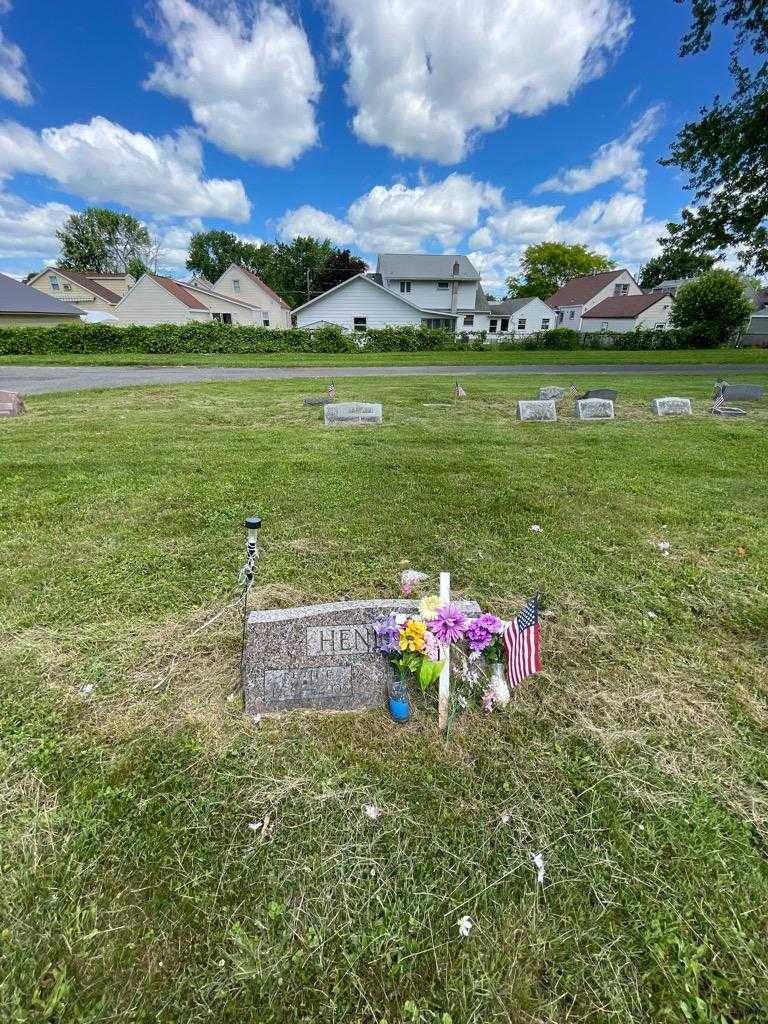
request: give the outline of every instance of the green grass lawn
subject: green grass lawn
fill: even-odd
[[[577,351],[527,352],[523,351],[379,353],[337,354],[291,353],[261,354],[199,354],[163,355],[135,353],[81,354],[12,356],[0,356],[0,365],[82,365],[147,366],[170,365],[241,367],[348,366],[470,365],[508,365],[632,363],[711,363],[716,364],[765,363],[768,373],[768,349],[748,348],[744,349],[712,349],[669,351]]]
[[[671,377],[616,380],[621,396],[615,423],[518,424],[515,401],[536,392],[540,378],[472,379],[467,401],[452,402],[449,384],[425,378],[344,380],[339,398],[384,401],[386,424],[380,428],[326,430],[296,382],[193,385],[29,398],[26,417],[0,421],[0,816],[0,1020],[11,1022],[231,1022],[235,1024],[659,1024],[763,1024],[768,1018],[768,761],[765,751],[768,606],[766,444],[768,402],[740,421],[717,420],[706,411],[709,381]],[[520,688],[505,712],[465,715],[446,742],[437,734],[435,696],[416,697],[412,723],[397,728],[384,713],[295,715],[251,724],[232,695],[238,676],[240,624],[235,610],[183,647],[188,634],[228,602],[242,555],[242,519],[254,511],[265,517],[254,604],[267,608],[330,598],[393,596],[403,559],[425,571],[451,570],[456,591],[508,616],[538,588],[543,594],[543,673]],[[648,400],[666,393],[695,398],[694,418],[662,422],[649,416]],[[476,922],[470,938],[460,938],[457,921],[466,914]],[[537,886],[532,854],[545,859],[546,884]],[[247,823],[268,815],[269,835],[253,833]],[[366,802],[383,808],[377,823],[362,814]]]

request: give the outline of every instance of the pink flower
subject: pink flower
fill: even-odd
[[[424,649],[424,653],[428,659],[434,662],[438,661],[440,656],[439,645],[437,639],[433,633],[429,631],[425,631],[424,640],[425,645]]]
[[[495,699],[494,693],[490,688],[482,693],[482,701],[484,710],[487,712],[493,711]]]

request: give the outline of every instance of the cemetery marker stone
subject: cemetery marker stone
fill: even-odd
[[[576,418],[582,420],[614,420],[614,405],[613,401],[603,398],[589,398],[587,399],[579,399],[576,403]]]
[[[539,387],[539,400],[553,400],[558,401],[563,399],[564,395],[564,389],[560,387],[552,386]]]
[[[0,416],[6,416],[11,417],[20,415],[25,412],[25,406],[18,393],[9,391],[0,390]]]
[[[674,397],[669,396],[652,400],[651,405],[651,411],[657,416],[692,415],[692,404],[690,399]]]
[[[557,420],[556,404],[554,400],[522,400],[518,402],[517,414],[517,418],[522,421],[553,421]]]
[[[383,406],[378,403],[355,403],[351,402],[326,405],[324,409],[324,421],[326,426],[349,425],[380,425],[383,421]]]
[[[333,404],[333,399],[322,397],[306,397],[303,402],[304,406],[323,406]]]

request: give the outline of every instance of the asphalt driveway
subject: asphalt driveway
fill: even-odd
[[[735,378],[743,374],[768,373],[768,364],[728,364],[721,366],[713,364],[569,364],[559,363],[549,365],[535,364],[460,366],[413,366],[250,368],[186,367],[0,366],[0,390],[10,390],[26,395],[146,385],[190,383],[213,381],[273,380],[389,376],[443,375],[464,377],[472,375],[547,375],[561,378],[565,375],[596,376],[603,374],[636,376],[699,374],[713,378],[720,376]]]

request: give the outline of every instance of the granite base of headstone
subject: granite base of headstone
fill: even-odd
[[[383,421],[383,406],[378,403],[337,403],[326,405],[324,411],[324,421],[326,426],[369,425],[380,425]]]
[[[520,400],[517,405],[517,418],[524,422],[534,422],[557,421],[557,416],[556,405],[554,400]]]
[[[538,399],[543,401],[550,400],[559,401],[563,399],[564,395],[564,389],[560,387],[552,386],[539,387]]]
[[[19,416],[25,412],[25,406],[19,394],[15,392],[0,390],[0,416],[7,417]]]
[[[393,670],[386,656],[378,652],[374,625],[391,614],[406,614],[417,612],[419,602],[400,599],[392,600],[350,601],[293,608],[253,612],[248,616],[244,660],[245,709],[249,715],[305,710],[357,711],[384,706],[388,686],[394,679]],[[478,615],[481,609],[473,602],[457,602],[467,615]]]
[[[576,418],[580,420],[597,421],[614,420],[614,402],[605,398],[589,398],[587,399],[581,399],[576,402]]]
[[[651,405],[651,410],[653,414],[660,417],[667,416],[692,415],[692,404],[691,399],[668,396],[652,400]]]
[[[333,403],[334,400],[326,397],[308,397],[303,400],[303,406],[316,407],[325,406]]]
[[[715,410],[716,414],[725,417],[738,417],[747,416],[747,411],[738,407],[732,407],[724,406],[719,409]]]

